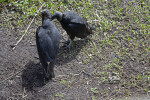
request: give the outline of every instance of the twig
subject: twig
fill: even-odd
[[[96,9],[96,15],[98,18],[99,20],[100,18],[98,14]]]
[[[89,22],[101,22],[101,20],[92,20],[90,21],[86,21]]]
[[[33,22],[35,18],[39,12],[42,8],[43,5],[41,5],[41,6],[37,12],[37,14],[36,13],[34,17],[28,26],[25,32],[17,42],[14,46],[13,49],[14,50],[19,43],[20,43],[23,38],[27,33],[28,30]]]
[[[22,97],[24,100],[25,96],[26,98],[28,94],[25,95],[26,91],[24,87]]]
[[[94,41],[90,40],[93,46],[96,47],[96,45]]]

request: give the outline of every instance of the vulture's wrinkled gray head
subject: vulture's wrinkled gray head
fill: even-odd
[[[42,9],[42,16],[43,18],[47,18],[50,19],[51,17],[51,15],[48,9],[44,9],[43,11]]]
[[[96,30],[95,27],[94,27],[90,25],[88,25],[87,28],[87,35],[94,33],[91,31],[95,30],[94,31]]]
[[[55,18],[59,21],[63,20],[62,19],[62,15],[63,15],[61,12],[58,11],[54,12],[54,13],[51,18],[51,20],[55,19]]]

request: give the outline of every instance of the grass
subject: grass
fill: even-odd
[[[7,4],[3,1],[2,4],[7,5],[12,14],[6,17],[5,16],[1,17],[6,19],[4,25],[10,25],[10,29],[17,27],[22,27],[28,24],[27,22],[32,19],[41,5],[43,5],[43,8],[47,8],[53,14],[54,11],[58,10],[62,12],[69,10],[72,10],[87,19],[88,22],[96,27],[96,30],[92,36],[90,36],[91,41],[88,42],[86,46],[83,46],[81,51],[86,59],[82,59],[83,64],[86,65],[92,64],[96,70],[96,72],[93,72],[92,75],[95,79],[96,78],[100,77],[100,81],[104,84],[108,83],[109,84],[118,84],[116,89],[112,90],[116,95],[121,93],[125,93],[124,97],[125,96],[130,96],[133,87],[136,94],[139,90],[142,92],[147,93],[149,92],[150,74],[149,68],[148,66],[150,62],[150,3],[148,0],[142,1],[144,0],[128,0],[124,1],[120,0],[86,0],[88,1],[82,0],[73,1],[66,0],[62,1],[58,0],[58,2],[55,1],[51,2],[47,1],[45,4],[43,0],[25,0],[19,1],[9,0]],[[99,94],[98,88],[95,87],[88,90],[91,91],[91,99],[96,100],[97,96],[93,96],[96,94]],[[62,84],[66,84],[66,80],[63,79],[59,82]],[[102,90],[106,95],[111,91],[107,90]],[[61,98],[65,98],[60,94],[56,94],[55,96]],[[72,57],[72,55],[64,55],[64,58]],[[37,17],[40,21],[40,12]],[[13,19],[19,19],[14,21]],[[40,22],[37,22],[38,26]],[[73,53],[76,51],[71,51]]]

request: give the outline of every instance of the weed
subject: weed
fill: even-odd
[[[59,81],[59,83],[64,84],[66,84],[66,80],[61,79],[63,80]]]
[[[57,94],[54,96],[61,98],[59,99],[65,100],[63,96],[63,95],[58,93],[59,94]]]
[[[97,89],[97,87],[93,88],[92,88],[89,90],[95,94],[99,93]]]
[[[91,100],[98,100],[93,96],[91,96]]]

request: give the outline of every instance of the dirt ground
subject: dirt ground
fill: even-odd
[[[16,31],[10,29],[9,30],[7,26],[1,26],[0,35],[0,67],[1,65],[0,74],[0,99],[3,100],[10,99],[8,100],[21,99],[32,99],[37,100],[35,99],[44,100],[58,100],[62,98],[65,98],[65,100],[85,100],[90,99],[89,96],[86,85],[88,85],[88,83],[83,81],[87,78],[85,77],[91,77],[88,75],[88,71],[90,72],[90,71],[94,70],[93,66],[91,65],[85,65],[79,60],[83,58],[78,58],[79,52],[82,56],[82,54],[80,51],[82,46],[87,44],[87,40],[79,40],[75,41],[74,45],[73,50],[70,51],[62,49],[61,46],[58,54],[57,57],[55,69],[56,78],[50,81],[45,85],[43,86],[41,81],[42,67],[40,64],[38,57],[37,52],[35,41],[35,27],[30,28],[28,33],[29,35],[24,38],[16,47],[14,51],[11,46],[16,43],[16,38],[21,36],[17,36],[18,32],[22,29],[19,29]],[[59,83],[62,79],[67,81],[68,80],[72,81],[74,82],[70,82],[69,86]],[[58,95],[64,92],[63,97],[62,97]],[[86,68],[87,72],[83,72]],[[82,84],[79,84],[81,80],[82,80]],[[94,86],[97,83],[93,83]],[[73,56],[72,53],[72,52],[74,52]],[[72,56],[68,56],[71,54]]]
[[[37,27],[33,23],[30,28],[28,32],[29,35],[24,38],[16,47],[14,51],[12,48],[13,44],[15,44],[20,37],[22,36],[17,34],[21,30],[25,30],[26,26],[22,29],[17,29],[16,31],[5,26],[5,22],[1,20],[3,24],[0,29],[0,67],[1,65],[0,74],[0,99],[3,100],[9,99],[10,100],[19,99],[17,100],[26,99],[32,99],[37,100],[35,99],[44,100],[53,100],[51,99],[58,100],[65,97],[66,100],[70,100],[81,99],[87,100],[89,94],[87,92],[86,87],[87,86],[83,85],[88,83],[83,82],[83,84],[79,84],[77,83],[81,81],[79,80],[75,81],[74,80],[74,78],[77,79],[88,77],[89,77],[87,73],[82,72],[85,68],[90,71],[92,66],[87,66],[82,64],[78,55],[80,52],[82,45],[86,45],[87,41],[85,40],[79,40],[75,41],[74,45],[73,50],[70,51],[62,49],[61,46],[58,54],[57,57],[55,69],[56,78],[55,79],[50,81],[45,85],[43,86],[41,81],[42,67],[40,64],[39,59],[37,54],[37,50],[35,40],[35,31]],[[68,80],[68,79],[72,79],[73,83],[69,85],[71,85],[71,87],[66,86],[60,83],[61,79]],[[62,93],[65,93],[64,97],[58,96]],[[74,52],[73,54],[72,56],[72,52]]]
[[[43,85],[41,83],[42,67],[40,64],[38,56],[37,51],[35,40],[35,31],[38,26],[36,23],[40,19],[35,19],[28,31],[28,35],[25,36],[22,41],[18,44],[13,51],[12,46],[19,40],[22,35],[22,31],[20,30],[25,30],[29,24],[30,20],[23,27],[19,27],[15,26],[12,22],[8,23],[1,16],[0,25],[0,100],[59,100],[113,100],[116,98],[121,100],[128,99],[124,96],[128,95],[129,96],[135,96],[127,100],[135,100],[134,98],[140,97],[143,99],[135,99],[138,100],[149,100],[149,92],[146,93],[142,91],[142,85],[140,88],[132,87],[121,87],[120,83],[130,77],[127,76],[131,73],[135,75],[140,74],[146,70],[150,68],[150,63],[142,64],[129,60],[123,61],[123,75],[122,79],[115,80],[115,82],[102,82],[101,79],[103,77],[95,77],[93,73],[98,73],[102,68],[94,67],[95,61],[98,66],[103,66],[106,62],[103,61],[103,59],[99,59],[95,54],[95,59],[90,61],[90,63],[84,63],[83,60],[86,56],[86,54],[83,50],[83,47],[88,50],[91,36],[87,39],[79,40],[81,39],[75,39],[74,45],[71,51],[66,50],[62,49],[63,43],[61,43],[59,53],[58,51],[56,62],[55,69],[55,76],[57,77]],[[65,31],[58,24],[58,28],[62,36],[61,42],[63,42],[66,37]],[[109,53],[104,51],[100,50],[103,54],[105,58],[111,59],[114,55],[110,52]],[[131,90],[130,91],[130,95],[127,94],[127,89]],[[2,10],[1,15],[5,16]],[[4,13],[9,16],[9,11],[8,13]],[[125,97],[123,99],[119,99],[119,98]],[[120,90],[122,92],[116,92]],[[150,86],[145,86],[148,88]],[[16,19],[11,19],[14,20]]]

